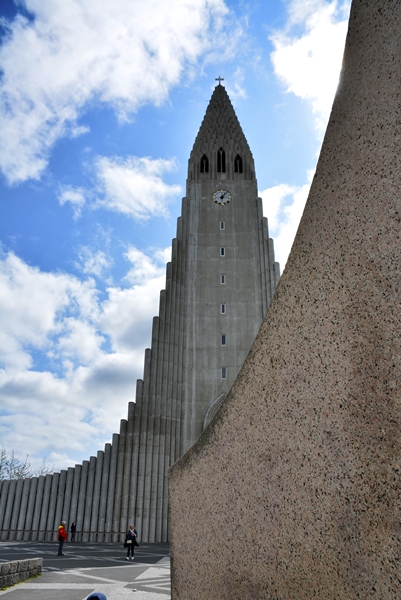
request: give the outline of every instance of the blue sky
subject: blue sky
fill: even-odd
[[[149,346],[152,317],[158,313],[159,291],[164,288],[165,271],[185,189],[187,160],[216,81],[221,75],[254,156],[258,184],[278,260],[283,270],[307,196],[338,81],[349,13],[349,2],[318,0],[109,0],[28,0],[22,1],[1,0],[1,130],[0,134],[1,238],[1,331],[0,336],[1,444],[24,457],[27,452],[34,467],[45,456],[57,469],[75,465],[104,447],[127,414],[127,403],[135,399],[135,381],[142,376],[144,349]]]

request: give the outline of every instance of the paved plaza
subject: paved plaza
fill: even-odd
[[[43,571],[41,576],[16,585],[0,592],[0,597],[5,596],[5,600],[86,600],[87,596],[96,591],[104,593],[108,600],[115,600],[132,597],[138,600],[170,600],[170,565],[168,544],[148,543],[140,544],[140,548],[135,548],[135,561],[126,561],[126,552],[121,543],[66,543],[63,550],[65,556],[57,556],[58,542],[0,542],[0,562],[37,557],[43,557]]]

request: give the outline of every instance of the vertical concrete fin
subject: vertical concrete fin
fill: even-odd
[[[47,532],[46,537],[46,541],[52,541],[54,538],[54,532],[57,531],[55,521],[55,516],[59,483],[60,473],[53,473],[52,478],[50,496],[47,518],[47,522],[46,526]]]
[[[85,516],[85,506],[87,486],[89,467],[89,461],[84,460],[82,466],[80,480],[78,501],[76,517],[72,520],[76,520],[76,537],[77,541],[82,541],[83,530],[84,526]]]
[[[32,480],[28,478],[23,480],[23,484],[21,500],[17,525],[17,531],[18,529],[16,540],[23,540],[23,533],[25,528],[25,524],[27,519],[27,509],[30,491],[30,485]]]
[[[84,513],[84,519],[82,531],[82,541],[86,542],[90,540],[91,517],[93,501],[94,484],[95,480],[96,466],[96,457],[91,456],[89,462],[86,493]]]
[[[73,484],[72,489],[71,501],[69,514],[68,521],[68,528],[70,529],[72,522],[77,523],[77,517],[80,487],[82,471],[82,465],[76,464],[74,468]]]
[[[38,481],[38,477],[33,477],[30,484],[29,495],[26,511],[25,529],[23,539],[25,541],[27,541],[35,539],[33,532],[34,526],[33,527],[34,511],[35,503],[37,492]],[[1,513],[1,505],[0,507],[0,515]]]
[[[111,450],[111,444],[106,442],[104,453],[101,485],[98,520],[97,531],[102,534],[106,531],[105,527],[106,523],[106,507],[107,503],[109,482],[110,472]],[[106,539],[106,535],[100,535],[98,539],[101,543],[103,541],[105,542],[110,540]]]
[[[49,507],[50,495],[53,476],[50,474],[45,475],[45,483],[43,493],[39,530],[39,541],[46,541],[46,534],[47,518]]]
[[[121,420],[120,425],[120,430],[116,471],[116,478],[114,500],[112,532],[113,530],[113,541],[120,541],[120,537],[121,529],[120,531],[121,511],[121,500],[123,483],[124,467],[125,450],[127,427],[128,424],[126,420]]]
[[[38,479],[34,508],[32,526],[33,534],[31,539],[35,541],[39,539],[39,535],[40,519],[44,488],[45,476],[41,475]]]
[[[113,434],[111,447],[110,468],[108,485],[105,530],[108,534],[105,541],[117,541],[116,532],[113,536],[111,534],[113,526],[113,515],[115,499],[116,482],[119,442],[119,434]]]

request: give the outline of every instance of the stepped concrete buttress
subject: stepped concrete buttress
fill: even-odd
[[[338,599],[401,599],[400,535],[401,425],[401,104],[401,1],[353,0],[340,82],[311,190],[287,266],[261,329],[224,405],[193,447],[170,469],[169,488],[173,599]]]

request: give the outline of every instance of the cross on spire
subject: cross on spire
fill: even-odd
[[[225,80],[223,79],[225,78],[221,78],[219,75],[219,77],[214,79],[217,81],[218,81],[219,85],[221,85],[221,81]]]

